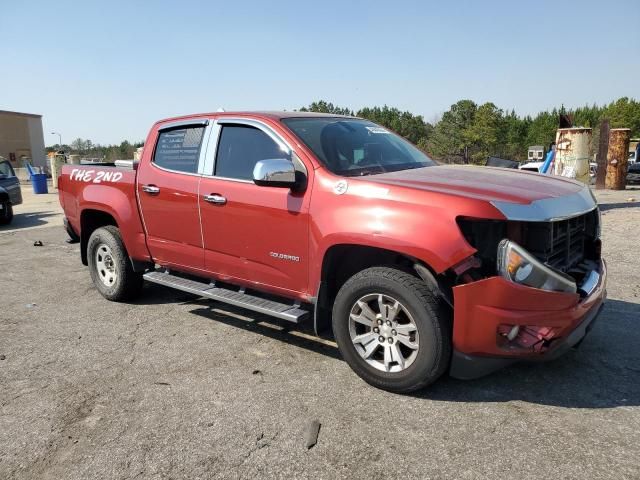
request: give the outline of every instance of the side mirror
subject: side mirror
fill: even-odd
[[[257,162],[253,171],[253,180],[256,185],[261,186],[266,186],[288,188],[292,188],[296,187],[296,172],[292,161],[285,159],[265,159]]]

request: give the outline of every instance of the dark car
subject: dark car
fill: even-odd
[[[0,225],[5,225],[10,223],[13,218],[13,206],[18,205],[22,203],[22,197],[19,180],[18,180],[12,167],[8,161],[0,161]]]
[[[640,181],[640,162],[635,162],[637,163],[633,163],[628,166],[628,171],[626,179],[628,184],[635,183],[639,183]]]

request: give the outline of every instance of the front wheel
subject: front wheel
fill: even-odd
[[[353,370],[368,383],[379,388],[400,393],[406,393],[423,388],[433,382],[445,372],[450,359],[451,349],[451,324],[449,312],[423,281],[409,274],[392,268],[375,267],[361,271],[349,279],[338,292],[333,310],[333,331],[342,355]]]
[[[13,218],[13,211],[11,203],[8,201],[0,203],[0,225],[6,225],[10,224]]]
[[[96,229],[90,236],[87,247],[87,255],[91,277],[95,286],[106,299],[113,301],[122,301],[134,299],[140,294],[143,283],[142,274],[134,272],[119,231],[116,226],[107,226]]]

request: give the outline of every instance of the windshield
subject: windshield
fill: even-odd
[[[358,176],[431,166],[436,164],[430,158],[403,138],[376,124],[366,120],[343,118],[322,117],[318,118],[286,118],[281,121],[310,148],[322,163],[333,173],[346,176]]]

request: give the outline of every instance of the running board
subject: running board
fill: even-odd
[[[151,282],[225,303],[275,317],[295,323],[300,323],[308,317],[309,311],[299,308],[299,304],[293,305],[265,299],[245,293],[218,287],[211,284],[204,283],[180,277],[168,273],[157,271],[152,271],[143,275],[144,279]]]

